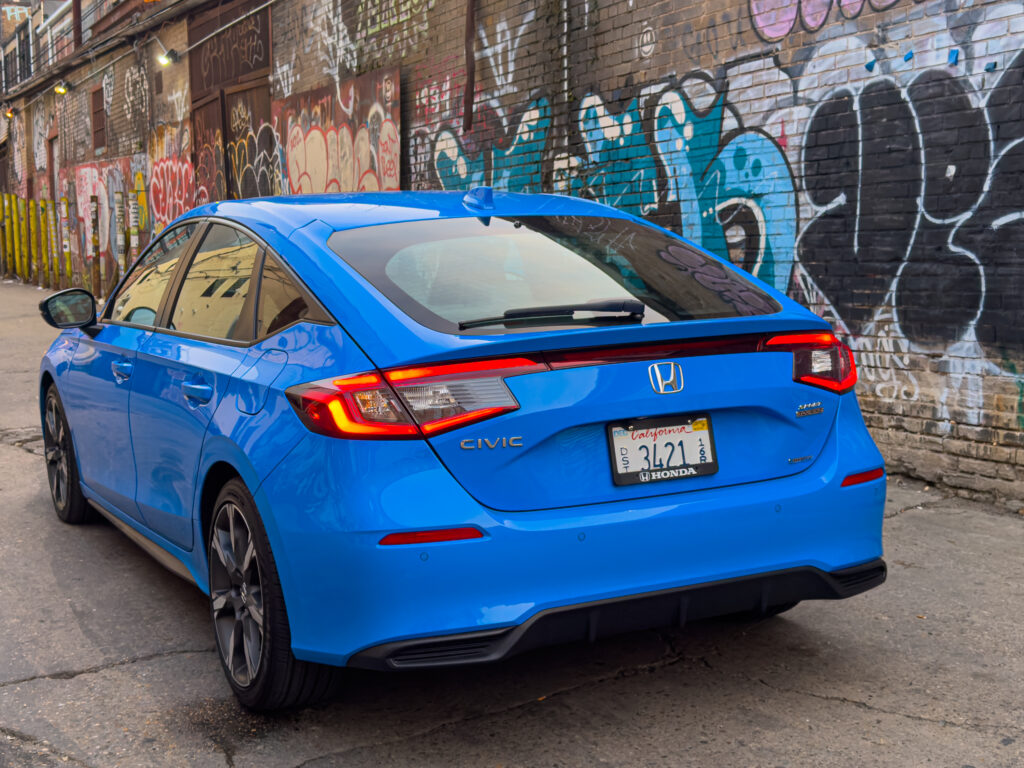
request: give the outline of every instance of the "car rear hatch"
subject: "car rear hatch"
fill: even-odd
[[[483,505],[504,511],[523,511],[633,499],[779,478],[805,470],[821,452],[836,415],[840,395],[854,386],[852,354],[835,339],[825,322],[743,273],[664,232],[627,219],[526,215],[394,224],[333,233],[328,242],[344,265],[337,282],[353,306],[360,291],[367,299],[358,314],[337,303],[343,324],[381,369],[371,374],[332,381],[292,402],[333,430],[327,404],[340,391],[348,436],[425,438],[458,482]]]

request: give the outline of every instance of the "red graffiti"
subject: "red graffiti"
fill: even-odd
[[[195,202],[195,175],[192,163],[174,156],[154,161],[150,181],[150,200],[156,228],[161,229],[171,221],[192,208]]]

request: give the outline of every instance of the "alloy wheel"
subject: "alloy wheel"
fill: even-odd
[[[210,546],[211,604],[218,647],[223,663],[236,684],[243,688],[251,685],[259,672],[264,642],[264,616],[263,591],[260,565],[253,533],[238,506],[229,500],[218,509],[212,530]]]
[[[68,501],[69,479],[69,457],[68,434],[64,427],[64,421],[57,399],[52,394],[46,399],[45,412],[44,449],[49,485],[55,506],[59,509],[64,509]]]

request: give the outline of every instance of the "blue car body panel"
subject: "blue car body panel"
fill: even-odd
[[[131,425],[134,436],[133,445],[139,481],[136,499],[147,525],[166,539],[185,549],[191,549],[193,541],[193,501],[198,467],[208,425],[230,385],[232,376],[247,355],[247,349],[211,342],[168,335],[155,331],[138,352],[131,394]]]
[[[798,330],[828,330],[828,324],[771,287],[761,286],[782,308],[766,316],[493,335],[441,333],[416,323],[329,248],[326,240],[336,231],[368,225],[479,215],[456,193],[381,193],[219,202],[199,208],[182,218],[225,218],[246,228],[282,258],[338,323],[300,322],[254,344],[233,346],[145,329],[103,323],[97,332],[63,331],[42,360],[41,374],[55,380],[64,401],[87,497],[182,562],[200,588],[207,591],[207,562],[201,522],[204,483],[224,464],[238,474],[252,493],[267,532],[286,599],[294,654],[302,659],[342,665],[362,650],[393,641],[515,626],[550,608],[809,565],[829,573],[880,558],[885,479],[841,488],[845,476],[881,467],[883,461],[864,425],[855,396],[792,383],[792,354],[774,351],[685,358],[686,398],[670,406],[646,386],[647,362],[628,362],[534,373],[507,379],[519,410],[425,440],[344,440],[313,433],[303,425],[284,393],[291,385],[414,363]],[[609,422],[665,415],[669,413],[711,413],[720,471],[641,487],[612,484],[606,427]],[[589,201],[556,196],[496,194],[493,215],[596,215],[634,220],[628,215]],[[408,546],[380,546],[387,533],[474,525],[485,534],[480,539]],[[464,441],[511,434],[522,436],[527,447],[521,453],[465,450]],[[112,364],[131,362],[128,378],[114,377]],[[808,401],[821,410],[810,419],[797,416]],[[748,450],[768,446],[752,462]]]
[[[139,348],[151,335],[150,331],[120,326],[106,326],[94,336],[80,335],[66,373],[67,391],[74,396],[64,398],[65,411],[81,449],[78,454],[81,481],[110,504],[134,519],[145,521],[135,500],[136,482],[136,467],[133,455],[129,417],[129,397]]]

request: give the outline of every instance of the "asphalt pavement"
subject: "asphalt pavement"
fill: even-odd
[[[545,649],[493,666],[427,673],[352,673],[337,699],[315,707],[268,716],[250,715],[235,703],[215,657],[205,598],[192,586],[167,572],[109,524],[67,527],[52,514],[41,450],[36,384],[39,358],[56,333],[40,320],[35,306],[45,293],[22,285],[2,284],[0,296],[0,766],[596,766],[1024,766],[1024,516],[997,513],[906,479],[890,478],[885,538],[890,580],[880,588],[848,600],[807,602],[781,616],[761,622],[705,621],[677,630],[636,633],[582,645]]]

